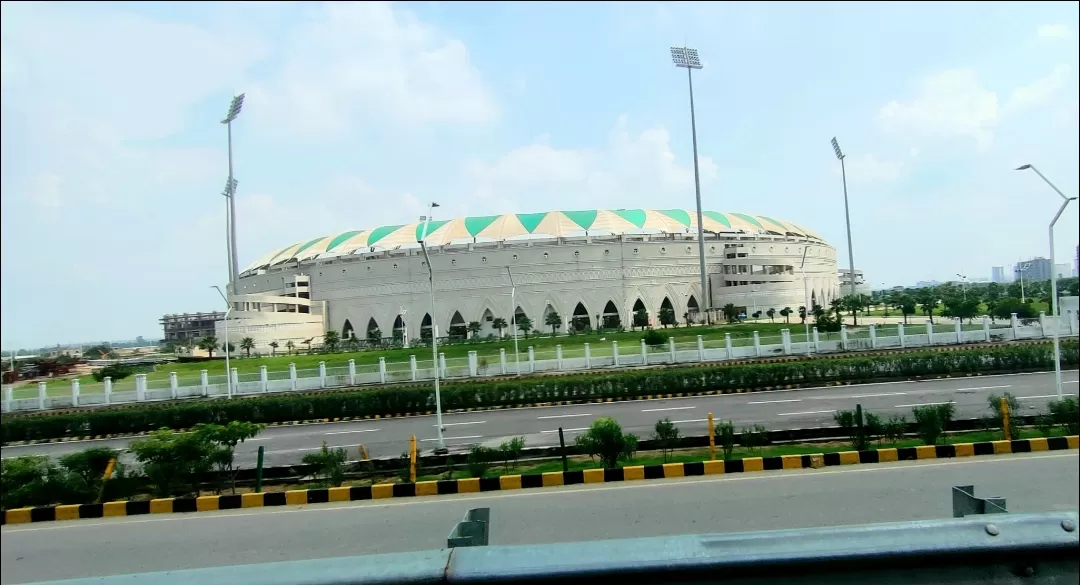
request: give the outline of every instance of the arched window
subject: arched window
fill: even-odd
[[[603,327],[613,329],[618,328],[621,324],[621,318],[617,307],[614,302],[608,301],[604,308],[602,315],[602,319]]]

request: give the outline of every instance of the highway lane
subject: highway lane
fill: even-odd
[[[1011,513],[1074,510],[1080,505],[1080,456],[1072,452],[908,462],[850,467],[575,486],[508,492],[199,513],[73,521],[3,527],[0,538],[0,581],[7,583],[201,567],[424,550],[444,547],[446,535],[469,507],[492,508],[492,544],[531,544],[617,538],[807,527],[951,517],[951,486],[975,484],[977,495],[1005,497]]]
[[[557,429],[561,426],[570,441],[599,416],[614,416],[626,430],[647,438],[657,420],[668,417],[687,435],[700,435],[706,432],[707,413],[712,412],[717,420],[731,420],[736,428],[759,423],[771,430],[833,426],[833,412],[862,404],[864,410],[882,415],[904,414],[910,421],[912,406],[950,401],[955,402],[958,418],[972,418],[990,414],[986,398],[993,393],[1010,392],[1020,398],[1024,414],[1043,412],[1055,393],[1052,372],[886,383],[656,400],[649,400],[448,414],[444,416],[445,440],[450,450],[463,450],[476,443],[495,445],[509,437],[524,436],[529,447],[558,445]],[[240,466],[254,465],[258,446],[265,446],[266,465],[282,465],[299,462],[303,455],[319,449],[323,440],[330,446],[347,448],[351,459],[359,459],[359,444],[364,444],[372,457],[395,457],[407,449],[410,435],[416,435],[423,451],[436,447],[435,416],[414,417],[268,428],[256,438],[237,447],[236,459]],[[124,449],[131,439],[106,440],[2,447],[3,458],[33,454],[60,455],[98,445]],[[1078,371],[1063,371],[1065,393],[1078,394]]]

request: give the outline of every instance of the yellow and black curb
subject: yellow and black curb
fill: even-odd
[[[3,514],[3,524],[19,524],[78,519],[250,508],[484,492],[653,479],[824,467],[845,465],[1063,450],[1080,448],[1080,436],[1074,436],[879,449],[830,453],[745,458],[726,461],[704,461],[505,476],[373,485],[210,496],[110,502],[99,504],[65,505],[7,510]]]

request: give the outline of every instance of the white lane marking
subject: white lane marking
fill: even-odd
[[[376,428],[377,429],[359,429],[357,430],[339,431],[323,433],[326,435],[330,435],[349,434],[356,433],[375,432],[381,430]]]
[[[563,433],[572,432],[577,432],[586,431],[588,428],[573,428],[571,429],[563,429]],[[554,430],[544,430],[540,433],[556,433],[560,430],[556,429]]]
[[[893,396],[906,395],[906,392],[894,392],[892,393],[880,393],[872,394],[856,395],[848,397],[854,399],[862,398],[881,397]]]
[[[683,406],[681,407],[655,408],[656,409],[644,409],[640,412],[656,412],[667,411],[684,410],[695,409],[697,406]]]
[[[951,391],[968,391],[983,390],[998,389],[1011,388],[1013,385],[1000,385],[996,386],[991,386],[975,387],[955,389]],[[951,390],[946,389],[945,391],[949,391]]]
[[[702,422],[707,422],[708,418],[704,419],[693,419],[673,421],[672,420],[673,424],[695,423]]]
[[[1072,381],[1064,381],[1061,383],[1066,384],[1075,384],[1080,383],[1080,380],[1074,380]]]
[[[266,437],[259,437],[247,439],[246,442],[253,442],[271,440],[271,439],[278,438],[278,436],[268,436]]]
[[[807,415],[820,414],[833,413],[837,411],[833,410],[823,410],[821,411],[793,412],[794,413],[780,413],[776,416],[786,416]]]
[[[478,439],[483,437],[478,435],[476,436],[449,437],[444,437],[444,441],[459,440],[465,440]],[[438,438],[429,438],[420,440],[428,442],[438,441]]]
[[[266,451],[267,454],[296,452],[305,451],[312,451],[321,450],[321,446],[317,447],[313,447],[289,449],[283,449],[271,451]],[[362,444],[349,444],[347,445],[328,445],[327,448],[332,449],[356,447],[360,446]]]
[[[916,407],[938,405],[951,404],[955,404],[955,401],[947,401],[943,402],[936,402],[924,403],[912,404],[896,405],[895,408],[903,408]]]
[[[1016,400],[1036,399],[1057,398],[1057,394],[1052,394],[1048,395],[1043,395],[1027,396],[1015,397],[1018,399]],[[1071,396],[1076,395],[1076,393],[1062,393],[1066,396]]]
[[[447,423],[442,424],[444,427],[455,426],[469,425],[480,424],[485,424],[487,421],[471,421],[469,422]],[[431,426],[438,426],[436,423]]]
[[[572,418],[576,417],[595,416],[595,413],[574,413],[576,414],[553,415],[536,417],[540,420],[549,419]]]
[[[758,401],[754,401],[748,402],[745,404],[750,405],[769,404],[782,403],[801,402],[801,399],[788,399],[786,400],[780,400]]]
[[[739,481],[786,480],[817,477],[845,473],[865,473],[899,471],[908,472],[913,468],[1002,463],[1030,460],[1077,457],[1074,451],[1061,453],[1049,452],[1043,455],[1025,454],[1000,455],[996,457],[909,461],[861,466],[854,465],[839,469],[811,470],[807,469],[783,471],[772,474],[731,474],[656,481],[610,484],[583,484],[538,490],[528,490],[499,493],[477,493],[428,498],[409,498],[405,501],[374,504],[371,500],[353,502],[349,505],[309,505],[254,508],[194,514],[171,514],[156,518],[118,517],[114,520],[102,522],[88,522],[84,520],[58,521],[46,526],[24,525],[5,525],[4,533],[28,532],[100,527],[118,527],[131,524],[177,521],[192,521],[237,518],[272,514],[356,510],[414,505],[446,504],[457,505],[458,500],[484,500],[520,497],[555,496],[585,492],[689,486],[727,481]]]

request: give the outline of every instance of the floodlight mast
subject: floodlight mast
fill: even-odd
[[[688,74],[694,170],[697,224],[697,234],[699,254],[700,287],[705,306],[706,323],[711,323],[712,300],[707,287],[707,281],[702,210],[699,166],[696,133],[696,118],[694,104],[692,78],[692,70],[703,68],[697,50],[686,47],[670,47],[672,59],[676,67],[685,68]]]

